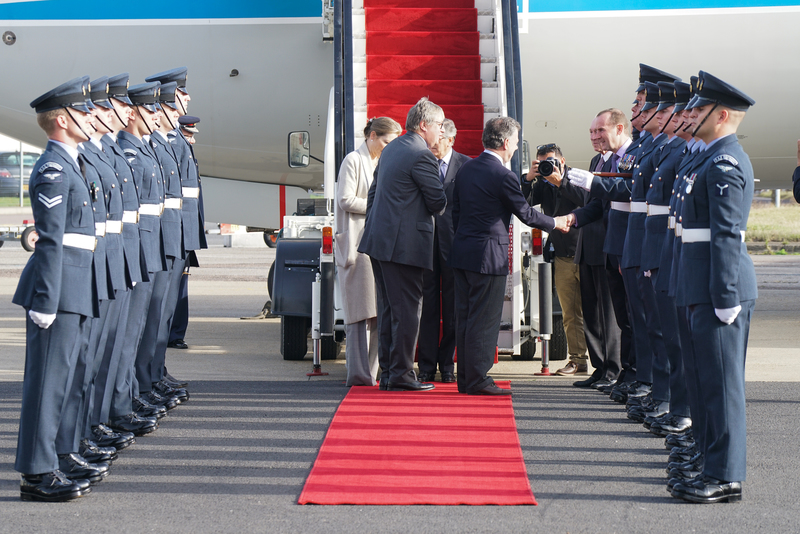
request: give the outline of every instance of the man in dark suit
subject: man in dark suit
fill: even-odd
[[[553,218],[535,211],[527,202],[521,191],[519,178],[504,165],[511,160],[518,147],[519,123],[508,116],[487,120],[482,139],[485,150],[479,157],[465,163],[457,175],[453,196],[453,221],[455,233],[449,263],[454,269],[457,318],[457,350],[458,356],[457,379],[459,392],[477,395],[508,395],[511,391],[497,387],[487,374],[493,365],[508,272],[509,223],[512,213],[526,224],[550,232],[557,228],[566,231],[568,227],[564,217]]]
[[[425,270],[431,270],[433,265],[434,215],[443,213],[447,202],[438,171],[438,163],[429,148],[441,139],[444,114],[440,107],[423,98],[409,111],[406,122],[407,133],[391,142],[384,150],[368,195],[368,209],[364,232],[358,251],[369,255],[377,267],[375,274],[379,308],[379,338],[383,345],[379,355],[382,371],[380,389],[403,391],[433,390],[434,385],[418,382],[413,369],[415,348],[418,336],[423,290],[423,275]]]
[[[418,347],[419,381],[424,382],[433,381],[438,366],[443,384],[455,382],[454,363],[455,339],[455,304],[453,274],[452,268],[447,264],[453,237],[452,208],[452,197],[455,177],[462,164],[470,160],[468,156],[452,150],[457,131],[453,121],[447,118],[443,123],[444,136],[430,148],[439,163],[439,178],[442,182],[447,199],[447,207],[443,214],[434,216],[434,238],[433,271],[425,271],[423,285],[423,300]],[[441,315],[441,339],[440,336],[440,313]]]

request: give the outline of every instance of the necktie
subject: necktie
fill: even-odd
[[[616,152],[612,156],[612,166],[613,172],[618,172],[618,165],[620,157]]]
[[[603,166],[604,166],[605,161],[602,156],[600,156],[594,170],[595,172],[599,172],[601,171]]]
[[[443,160],[439,159],[439,167],[440,171],[439,174],[440,180],[443,184],[444,183],[447,171],[447,163]]]

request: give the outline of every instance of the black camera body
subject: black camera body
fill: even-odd
[[[538,174],[543,177],[551,176],[557,167],[561,171],[562,171],[560,163],[557,158],[553,157],[549,157],[545,160],[540,162],[538,166]]]

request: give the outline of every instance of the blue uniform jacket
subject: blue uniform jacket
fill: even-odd
[[[754,189],[753,171],[748,157],[733,134],[721,139],[703,153],[702,164],[696,176],[690,176],[685,183],[681,216],[684,232],[688,229],[710,228],[710,242],[683,242],[678,277],[678,285],[687,288],[678,298],[678,305],[710,304],[715,308],[732,308],[744,301],[757,299],[757,288],[754,267],[740,233],[745,231]]]
[[[163,187],[161,183],[161,169],[153,154],[150,146],[145,146],[144,141],[122,130],[118,135],[118,143],[132,169],[140,206],[145,204],[157,206],[163,206]],[[165,270],[165,261],[162,243],[160,216],[142,214],[139,218],[140,241],[147,272],[151,273]]]
[[[453,216],[454,236],[449,262],[451,267],[491,275],[507,275],[509,271],[509,226],[511,214],[516,215],[524,224],[551,232],[555,226],[553,218],[534,210],[523,196],[518,177],[494,156],[485,152],[478,157],[463,164],[457,175],[453,195]]]
[[[183,197],[182,218],[184,246],[186,250],[197,250],[207,248],[204,227],[202,204],[202,190],[197,198]],[[168,133],[167,137],[178,158],[182,188],[201,188],[198,167],[192,147],[182,133],[176,129]]]
[[[178,199],[182,198],[180,173],[178,158],[170,143],[161,132],[155,132],[151,137],[151,144],[162,171],[165,199]],[[161,223],[165,254],[175,258],[184,258],[183,241],[181,222],[181,209],[165,207],[161,217]]]
[[[647,206],[669,206],[678,165],[682,159],[686,141],[678,137],[674,137],[672,141],[662,145],[655,159],[654,173],[650,181],[646,195]],[[645,221],[645,231],[642,243],[642,247],[640,269],[645,270],[653,270],[660,268],[660,260],[663,242],[668,230],[668,214],[659,215],[648,214]]]
[[[660,153],[658,149],[667,141],[667,136],[662,134],[657,139],[650,136],[642,144],[638,160],[634,167],[631,191],[631,202],[646,202],[646,196],[655,167],[655,159]],[[642,242],[644,237],[646,213],[632,211],[630,214],[621,263],[622,268],[640,267],[641,262]]]
[[[39,237],[34,251],[23,271],[12,301],[16,304],[38,312],[52,314],[60,311],[89,316],[98,316],[97,292],[94,281],[93,252],[85,249],[62,245],[63,235],[67,233],[95,237],[94,218],[89,190],[78,166],[69,154],[59,145],[49,142],[45,151],[35,165],[29,181],[29,189],[36,230]]]
[[[114,167],[119,185],[123,207],[123,213],[128,212],[134,221],[138,221],[139,202],[133,175],[133,171],[122,150],[107,134],[101,141],[106,149],[106,153]],[[141,247],[138,222],[123,222],[122,235],[123,248],[125,263],[125,270],[128,286],[132,288],[133,282],[149,281],[145,264],[141,259],[143,253]]]
[[[103,197],[106,216],[106,222],[122,221],[123,207],[121,193],[115,170],[106,153],[91,142],[83,143],[85,157],[89,163],[99,174],[103,187]],[[106,266],[110,284],[109,297],[113,299],[113,291],[122,291],[127,288],[122,234],[110,233],[107,228],[104,240],[106,251]]]

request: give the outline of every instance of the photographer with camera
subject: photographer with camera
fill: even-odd
[[[563,233],[554,231],[549,236],[545,245],[544,255],[546,260],[554,264],[554,277],[557,294],[562,307],[563,323],[568,342],[569,362],[565,367],[557,371],[556,375],[569,376],[588,373],[587,346],[583,326],[583,318],[579,268],[574,259],[578,237],[578,232]],[[561,149],[554,143],[537,146],[536,160],[532,161],[531,172],[522,179],[522,191],[531,206],[540,204],[544,214],[554,217],[569,214],[579,206],[566,195],[562,186],[562,179],[568,170]]]

